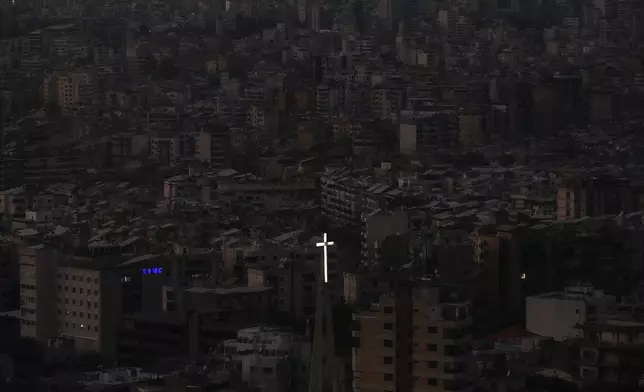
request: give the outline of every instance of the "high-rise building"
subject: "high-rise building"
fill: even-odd
[[[86,258],[62,255],[58,250],[40,244],[21,248],[20,254],[21,332],[21,336],[33,338],[44,344],[48,344],[52,339],[61,338],[72,342],[74,349],[83,352],[100,352],[109,356],[114,354],[116,333],[121,302],[115,298],[120,298],[120,286],[118,277],[97,260]]]
[[[117,348],[117,335],[123,312],[155,312],[161,312],[162,306],[161,286],[170,274],[169,264],[161,264],[166,259],[158,255],[145,255],[129,259],[122,257],[126,244],[99,242],[90,243],[83,255],[64,252],[64,242],[58,247],[25,237],[20,245],[19,252],[21,316],[21,336],[33,338],[43,344],[50,345],[67,344],[77,352],[97,352],[108,358],[115,358]]]
[[[470,391],[472,386],[465,363],[471,341],[471,303],[458,286],[437,284],[424,280],[413,282],[398,283],[392,293],[384,295],[369,307],[354,314],[353,329],[353,390],[384,391],[410,390],[419,391]]]
[[[198,160],[214,168],[221,168],[224,164],[227,152],[230,142],[230,131],[227,127],[221,126],[211,126],[198,133],[195,138],[195,155]]]
[[[400,152],[407,154],[419,152],[433,152],[443,149],[450,149],[456,146],[458,140],[459,128],[459,114],[455,107],[449,106],[437,106],[439,105],[417,110],[405,110],[401,111],[401,121],[399,133],[400,147]]]
[[[43,91],[44,95],[43,99],[45,104],[60,108],[63,113],[67,113],[81,109],[86,110],[92,110],[97,101],[97,82],[95,77],[89,72],[80,69],[80,71],[64,72],[57,72],[45,78],[44,87]]]
[[[618,214],[622,212],[627,213],[634,211],[638,203],[634,195],[628,179],[618,178],[603,178],[590,177],[586,178],[575,178],[566,180],[559,188],[557,194],[557,215],[559,220],[577,219],[586,216],[591,217],[606,214]]]

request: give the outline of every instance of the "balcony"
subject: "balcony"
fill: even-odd
[[[456,358],[464,356],[468,353],[467,352],[464,347],[455,345],[445,345],[444,348],[444,356],[447,357],[451,357]]]
[[[452,343],[459,344],[473,340],[471,335],[469,325],[466,325],[461,327],[445,327],[443,330],[443,336],[444,340],[448,343]]]
[[[445,327],[461,327],[471,325],[473,322],[473,318],[470,316],[467,317],[459,319],[444,319],[441,324]]]
[[[443,369],[445,374],[462,374],[466,372],[467,370],[467,366],[462,362],[449,362],[444,364],[444,368]]]

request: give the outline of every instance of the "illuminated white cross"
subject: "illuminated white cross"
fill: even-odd
[[[323,247],[324,252],[323,255],[323,265],[324,279],[324,283],[328,283],[328,247],[334,245],[334,241],[327,241],[327,233],[323,233],[323,241],[321,242],[316,243],[316,247]]]

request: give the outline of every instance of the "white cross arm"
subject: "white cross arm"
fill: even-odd
[[[328,283],[328,247],[334,245],[334,241],[328,241],[327,238],[327,233],[323,233],[323,241],[321,242],[316,243],[316,247],[323,247],[323,265],[324,279],[324,283]]]

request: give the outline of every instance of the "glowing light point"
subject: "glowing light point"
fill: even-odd
[[[323,247],[323,265],[324,279],[324,283],[328,283],[328,247],[334,245],[334,241],[327,241],[327,233],[323,233],[323,241],[321,242],[316,243],[316,247]]]

